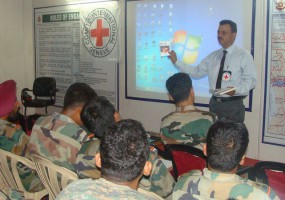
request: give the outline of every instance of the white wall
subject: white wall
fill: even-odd
[[[62,5],[68,3],[88,2],[83,0],[79,1],[69,0],[70,1],[58,0],[0,0],[0,21],[1,25],[0,30],[0,69],[1,67],[0,82],[13,77],[18,83],[18,91],[25,87],[31,87],[34,77],[33,36],[33,7],[56,5]],[[266,43],[266,10],[267,0],[256,1],[255,46],[255,52],[254,56],[258,78],[258,82],[254,91],[252,112],[247,112],[245,121],[250,133],[250,144],[248,150],[248,157],[264,160],[285,161],[285,148],[261,143],[262,131],[263,104],[264,88],[265,61]],[[120,92],[119,101],[120,112],[123,118],[133,118],[141,121],[148,130],[159,131],[160,123],[160,119],[175,108],[172,104],[159,103],[130,100],[125,99],[125,78],[124,41],[124,25],[123,23],[120,31],[122,38],[120,43],[122,54],[122,60],[120,63]],[[122,22],[124,22],[124,0],[119,0],[122,7]],[[60,110],[57,108],[49,109],[50,113],[56,110]]]
[[[32,19],[32,14],[31,10],[32,6],[32,1],[16,0],[1,0],[0,3],[1,4],[0,9],[0,66],[1,71],[0,76],[0,80],[1,82],[8,79],[15,79],[18,84],[18,95],[23,87],[20,86],[27,86],[31,85],[34,78],[33,50]],[[25,12],[26,10],[30,10],[30,12]]]

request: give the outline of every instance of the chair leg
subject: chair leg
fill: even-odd
[[[26,111],[27,107],[25,107],[25,114],[24,112],[25,116],[26,118]]]
[[[47,107],[45,107],[46,114],[47,116]]]

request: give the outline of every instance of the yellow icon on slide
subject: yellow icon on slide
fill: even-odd
[[[172,42],[173,48],[172,48],[176,53],[179,58],[186,64],[188,65],[193,64],[196,62],[199,52],[200,51],[198,51],[202,41],[202,36],[187,35],[187,32],[183,30],[179,30],[174,33],[174,36]]]

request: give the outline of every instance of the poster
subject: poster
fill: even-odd
[[[265,93],[264,115],[263,132],[263,136],[262,141],[266,143],[285,146],[285,1],[276,1],[270,0],[268,7],[268,22],[267,33],[268,37],[267,50],[267,66],[266,70]]]
[[[34,12],[35,18],[35,39],[36,77],[45,76],[55,77],[57,83],[56,106],[63,106],[64,95],[67,89],[73,82],[83,82],[89,84],[98,94],[106,97],[117,108],[118,93],[117,89],[118,75],[117,71],[118,67],[118,55],[119,55],[117,43],[118,37],[118,28],[119,12],[118,1],[110,1],[108,2],[103,2],[80,4],[69,5],[39,8],[35,8]],[[104,6],[104,11],[101,10]]]

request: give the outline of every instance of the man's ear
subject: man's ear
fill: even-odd
[[[147,161],[145,165],[143,170],[143,174],[146,176],[149,176],[151,172],[152,168],[152,163],[149,161]]]
[[[114,116],[115,121],[116,123],[120,121],[121,119],[121,117],[118,111],[115,111]]]
[[[194,96],[195,95],[193,87],[191,87],[190,90],[190,94]]]
[[[241,165],[243,165],[245,161],[245,155],[244,155],[239,163]]]
[[[95,158],[95,162],[97,167],[101,168],[101,160],[100,153],[96,153]]]
[[[193,87],[190,89],[190,93],[189,97],[194,104],[195,102],[195,95]]]
[[[203,147],[203,152],[206,157],[207,155],[207,145],[205,143]]]
[[[168,95],[169,99],[172,101],[174,101],[171,95],[169,93]]]

